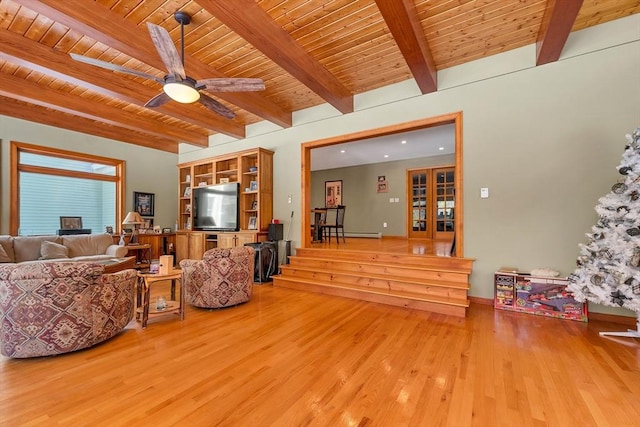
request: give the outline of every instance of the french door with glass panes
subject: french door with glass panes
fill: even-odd
[[[409,204],[407,208],[409,225],[407,234],[408,238],[426,238],[431,239],[452,238],[455,227],[455,196],[454,167],[440,167],[436,168],[426,168],[407,170],[408,183],[407,187],[408,191],[407,198]]]

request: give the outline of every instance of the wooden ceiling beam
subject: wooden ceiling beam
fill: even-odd
[[[437,72],[434,60],[428,45],[416,8],[414,0],[376,0],[377,5],[407,64],[422,93],[424,94],[437,91]]]
[[[208,146],[208,136],[189,131],[165,124],[152,119],[145,118],[137,114],[103,104],[97,104],[80,96],[68,93],[60,97],[60,93],[45,86],[10,75],[0,73],[0,95],[52,109],[105,123],[122,128],[147,133],[159,137],[173,140],[177,143],[182,142],[203,146]]]
[[[536,44],[537,54],[536,65],[542,65],[557,61],[560,56],[583,3],[583,0],[549,0],[545,12],[537,39]]]
[[[159,92],[152,88],[138,83],[125,75],[119,75],[114,79],[115,73],[97,67],[77,62],[68,55],[21,36],[6,29],[0,29],[0,58],[17,65],[23,66],[54,78],[85,88],[94,92],[141,106]],[[181,104],[171,102],[153,110],[191,124],[216,132],[220,132],[236,138],[244,138],[245,134],[244,126],[232,121],[221,118],[197,105]]]
[[[31,0],[16,0],[16,2],[38,13],[64,25],[77,32],[102,43],[165,73],[166,69],[160,58],[157,51],[145,26],[139,27],[107,8],[95,2],[73,2],[54,0],[35,1]],[[292,126],[292,113],[285,110],[259,93],[253,92],[216,92],[214,96],[231,103],[264,119],[286,128]],[[188,75],[196,79],[215,78],[226,78],[230,77],[192,57],[185,54],[185,67]]]
[[[344,114],[353,112],[353,96],[350,91],[321,64],[308,53],[294,38],[271,18],[255,0],[198,0],[198,4],[274,62],[338,110]]]
[[[149,148],[178,154],[178,145],[175,141],[135,132],[128,131],[124,129],[97,122],[92,120],[77,116],[73,116],[33,104],[27,104],[17,100],[0,96],[0,114],[7,116],[83,133],[104,138],[125,142]]]

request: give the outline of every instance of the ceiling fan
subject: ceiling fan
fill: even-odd
[[[253,78],[212,78],[200,80],[196,80],[186,75],[184,68],[184,26],[190,23],[191,16],[181,11],[174,13],[174,17],[181,27],[181,56],[178,52],[167,30],[155,24],[147,23],[148,30],[158,53],[169,73],[162,79],[149,74],[78,54],[69,53],[74,60],[107,69],[125,73],[152,80],[162,84],[163,92],[154,97],[144,105],[150,108],[159,107],[172,99],[181,103],[188,103],[199,102],[210,110],[228,119],[232,119],[236,116],[234,112],[219,102],[200,91],[227,92],[260,91],[265,89],[264,83],[261,79]]]

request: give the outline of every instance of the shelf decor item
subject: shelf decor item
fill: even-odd
[[[254,230],[257,229],[257,217],[253,216],[249,218],[248,227],[246,227],[250,230]]]

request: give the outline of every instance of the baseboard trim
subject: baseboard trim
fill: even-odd
[[[588,312],[588,320],[593,320],[631,326],[635,327],[637,321],[635,317],[626,316],[600,313]],[[469,299],[472,304],[484,305],[493,306],[493,299],[488,298],[474,297],[469,296]]]
[[[345,237],[350,237],[369,238],[382,238],[382,233],[378,232],[346,232],[345,230],[345,234],[344,232]]]
[[[471,297],[470,295],[469,299],[472,304],[485,305],[493,306],[493,299],[477,297]]]

